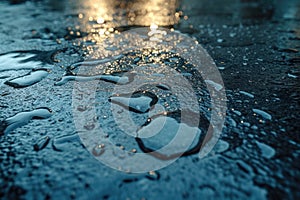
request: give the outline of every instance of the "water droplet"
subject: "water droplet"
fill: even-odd
[[[39,108],[32,111],[21,112],[17,114],[12,117],[5,119],[2,126],[3,132],[5,134],[6,134],[12,131],[17,128],[27,124],[33,119],[44,119],[48,118],[52,115],[52,111],[48,108]]]
[[[101,144],[97,145],[93,148],[92,153],[93,155],[97,157],[102,155],[105,151],[105,145],[104,144]]]
[[[293,78],[297,78],[298,76],[288,73],[288,77]]]
[[[45,69],[41,69],[39,70],[35,70],[23,76],[18,77],[4,82],[5,84],[16,88],[21,88],[30,86],[40,81],[48,75],[48,71]]]
[[[146,176],[147,179],[152,180],[159,180],[160,178],[160,174],[158,172],[154,171],[149,171],[147,175]]]
[[[275,155],[275,150],[271,147],[263,143],[256,141],[256,143],[258,146],[261,152],[263,157],[270,159],[271,158]]]
[[[251,129],[256,130],[258,130],[258,127],[254,125],[253,126],[252,124]]]
[[[251,98],[254,98],[254,95],[250,93],[243,91],[239,91],[239,93],[247,96]]]
[[[232,110],[232,112],[239,116],[243,115],[242,114],[240,111],[236,110]]]
[[[243,120],[243,124],[242,122],[243,126],[250,127],[252,125],[248,122],[244,122]]]
[[[141,57],[136,57],[135,59],[134,57],[133,63],[136,64],[141,60]]]
[[[134,154],[138,151],[135,149],[131,149],[129,152],[133,154]]]
[[[33,145],[35,151],[39,151],[45,148],[48,144],[50,140],[50,137],[48,136],[47,136],[40,138],[34,145],[34,147]]]
[[[145,113],[149,111],[152,107],[152,106],[156,104],[158,100],[158,97],[152,93],[147,91],[137,91],[131,94],[118,94],[110,97],[109,100],[111,102],[121,106],[134,112],[139,113]]]
[[[173,159],[179,156],[185,156],[197,153],[200,151],[203,140],[204,134],[200,134],[207,131],[209,122],[206,118],[197,113],[192,113],[194,112],[186,110],[184,111],[178,111],[160,114],[154,116],[147,120],[147,121],[143,126],[138,129],[137,134],[136,140],[139,146],[143,152],[148,153],[160,159],[166,160]],[[172,141],[172,144],[169,143]],[[185,116],[182,118],[180,117]]]
[[[252,109],[254,113],[258,114],[259,115],[266,119],[271,120],[272,120],[272,116],[268,113],[259,109]]]
[[[135,75],[136,74],[130,73],[125,73],[124,76],[119,76],[120,73],[114,73],[110,75],[108,75],[104,74],[91,76],[65,76],[59,81],[55,83],[56,86],[60,86],[70,81],[86,82],[89,81],[100,80],[112,83],[117,84],[123,85],[132,82]]]
[[[214,88],[215,90],[219,91],[224,87],[222,85],[211,80],[205,80],[206,83]]]
[[[103,76],[99,79],[101,80],[117,84],[124,85],[122,84],[127,84],[131,82],[132,82],[133,78],[136,75],[132,73],[127,73],[126,75],[121,77],[114,75],[101,75]]]
[[[227,123],[228,123],[230,127],[236,127],[237,125],[236,121],[230,117],[227,117]]]
[[[231,37],[235,37],[236,35],[236,33],[232,32],[228,35]]]
[[[74,134],[70,134],[59,136],[53,139],[52,144],[53,149],[57,151],[60,151],[69,150],[69,149],[72,144],[75,145],[77,144],[77,146],[81,144],[80,141],[79,137],[77,133],[72,133]]]
[[[229,143],[223,140],[219,140],[216,144],[214,148],[214,151],[220,153],[224,152],[225,151],[229,148]]]

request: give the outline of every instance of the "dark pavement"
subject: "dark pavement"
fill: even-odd
[[[0,1],[0,199],[203,199],[300,199],[300,171],[300,94],[300,2],[295,0],[216,0],[148,1],[144,0],[116,1],[105,0],[99,1],[18,0]],[[61,85],[56,84],[65,75],[76,75],[77,71],[71,67],[74,63],[83,61],[89,56],[100,60],[101,44],[108,36],[141,27],[149,27],[151,24],[181,32],[198,41],[214,60],[222,76],[227,99],[227,108],[225,125],[218,143],[209,155],[202,159],[195,154],[182,157],[163,169],[139,174],[114,170],[96,160],[86,149],[79,139],[73,118],[72,107],[72,97],[73,85],[71,81]],[[102,125],[117,146],[131,145],[117,135],[107,114],[97,110],[98,117],[105,120]],[[110,63],[113,71],[123,64],[126,69],[126,63],[145,62],[143,53],[127,54]],[[102,104],[106,91],[111,87],[112,77],[97,77],[105,82],[97,88],[99,105],[108,105],[108,101]],[[167,94],[168,86],[160,85],[163,94]],[[85,129],[94,129],[92,124]],[[142,148],[133,151],[142,152]],[[113,51],[114,47],[106,47]],[[151,56],[156,54],[150,51]],[[122,157],[116,153],[116,157]]]

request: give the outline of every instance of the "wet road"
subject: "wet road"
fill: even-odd
[[[15,0],[0,2],[0,182],[0,199],[165,199],[298,199],[300,180],[299,94],[300,34],[300,3],[296,1],[271,0],[261,1],[248,0],[186,1],[91,1],[22,1]],[[216,90],[226,90],[227,108],[224,129],[214,149],[202,160],[192,152],[195,141],[185,155],[163,169],[142,173],[130,173],[130,169],[119,166],[119,171],[105,165],[94,158],[103,158],[108,151],[114,162],[131,159],[138,153],[160,148],[172,137],[174,127],[181,126],[185,132],[195,132],[195,136],[207,131],[211,102],[206,85],[213,84]],[[214,60],[224,82],[224,87],[200,78],[184,56],[167,50],[143,49],[123,53],[123,48],[128,49],[135,43],[124,43],[123,33],[136,27],[162,27],[183,34],[198,41]],[[184,106],[173,97],[173,84],[160,82],[155,85],[145,85],[131,97],[122,90],[134,80],[138,80],[141,74],[149,74],[154,77],[167,77],[177,73],[183,74],[196,92],[195,101],[183,100]],[[83,84],[81,90],[89,86],[90,81],[99,81],[95,87],[96,95],[85,104],[73,104],[83,96],[74,92],[74,82]],[[83,141],[84,134],[92,132],[101,126],[106,134],[101,135],[101,142],[95,146],[93,141]],[[127,107],[136,127],[127,122],[116,124],[115,119],[125,117]],[[164,131],[152,138],[147,138],[162,122],[167,123]],[[187,112],[188,120],[180,121],[178,111],[186,106],[192,111]],[[191,119],[200,113],[202,123],[195,125]],[[96,104],[95,116],[89,115],[90,103]],[[123,135],[121,129],[133,131],[138,129],[136,135]],[[178,89],[185,96],[189,91],[186,86]],[[117,84],[120,89],[117,94],[111,95]],[[175,146],[172,152],[180,150],[181,146]],[[165,155],[157,155],[161,158],[170,158]],[[166,70],[158,65],[174,70]],[[154,161],[158,157],[150,156]],[[125,155],[123,149],[129,150]]]

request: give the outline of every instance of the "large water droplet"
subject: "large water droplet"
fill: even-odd
[[[8,118],[2,122],[2,130],[0,130],[0,134],[3,130],[4,135],[12,131],[17,128],[27,124],[33,119],[44,119],[48,118],[52,115],[52,111],[48,108],[39,108],[37,109],[32,111],[28,111],[19,113],[12,117]]]
[[[179,156],[184,156],[194,154],[200,151],[203,140],[204,137],[209,124],[209,121],[204,117],[196,113],[189,111],[175,111],[156,115],[148,119],[146,123],[137,131],[137,135],[136,140],[139,146],[143,152],[148,153],[160,159],[165,160],[173,159]],[[184,114],[185,118],[180,119]]]
[[[40,81],[48,75],[48,71],[45,69],[41,69],[39,70],[35,70],[23,76],[12,79],[5,82],[5,84],[13,87],[18,88],[27,87],[32,85]]]
[[[113,103],[117,104],[131,111],[138,113],[144,113],[148,112],[151,108],[151,107],[157,103],[158,99],[158,97],[154,94],[150,92],[146,91],[137,91],[131,94],[117,94],[109,98],[109,101]]]
[[[131,73],[125,73],[123,76],[119,75],[121,73],[114,73],[109,75],[105,74],[90,76],[65,76],[59,81],[54,84],[58,86],[59,86],[64,84],[70,81],[86,82],[89,81],[100,80],[112,83],[117,84],[123,85],[132,82],[133,78],[134,78],[135,74]]]

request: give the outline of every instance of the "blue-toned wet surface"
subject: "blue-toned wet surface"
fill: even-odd
[[[299,95],[300,31],[300,6],[298,1],[267,0],[263,1],[222,1],[131,1],[78,1],[73,2],[52,0],[38,1],[16,1],[0,1],[0,199],[191,199],[298,199],[300,182]],[[195,38],[208,52],[215,62],[223,78],[224,86],[209,80],[202,80],[193,70],[193,66],[180,55],[167,50],[145,49],[127,51],[103,58],[99,51],[119,52],[121,46],[126,47],[126,43],[104,43],[104,38],[141,26],[149,27],[152,23],[183,33]],[[183,129],[181,141],[185,143],[185,134],[192,133],[196,139],[187,149],[182,149],[180,145],[151,156],[155,159],[170,159],[170,155],[186,150],[177,161],[162,169],[139,174],[114,170],[95,159],[103,157],[110,151],[116,160],[125,160],[143,152],[151,152],[164,146],[173,135],[177,126]],[[143,73],[153,69],[156,77],[162,77],[166,71],[158,71],[164,67],[169,67],[182,74],[196,91],[199,110],[187,111],[188,120],[180,122],[180,104],[172,90],[173,85],[169,83],[144,84],[132,97],[126,93],[109,94],[115,86],[125,87]],[[208,85],[217,91],[225,89],[227,97],[227,108],[225,124],[221,137],[211,152],[204,159],[199,159],[197,142],[203,140],[203,134],[207,129],[210,116],[210,99],[207,89]],[[73,108],[79,113],[88,112],[91,108],[86,103],[72,108],[73,88],[74,83],[88,84],[97,80],[95,100],[97,118],[82,120],[82,130],[77,129],[73,117]],[[93,146],[91,154],[83,144],[77,132],[93,132],[100,126],[105,131],[103,142]],[[128,109],[136,127],[129,124],[117,124],[114,119],[114,112],[121,118]],[[99,69],[99,73],[85,73],[78,68]],[[130,135],[124,134],[123,129],[136,131]],[[196,114],[200,116],[200,123],[192,120]],[[133,69],[141,69],[138,73],[128,72]],[[106,141],[112,141],[114,147]]]

